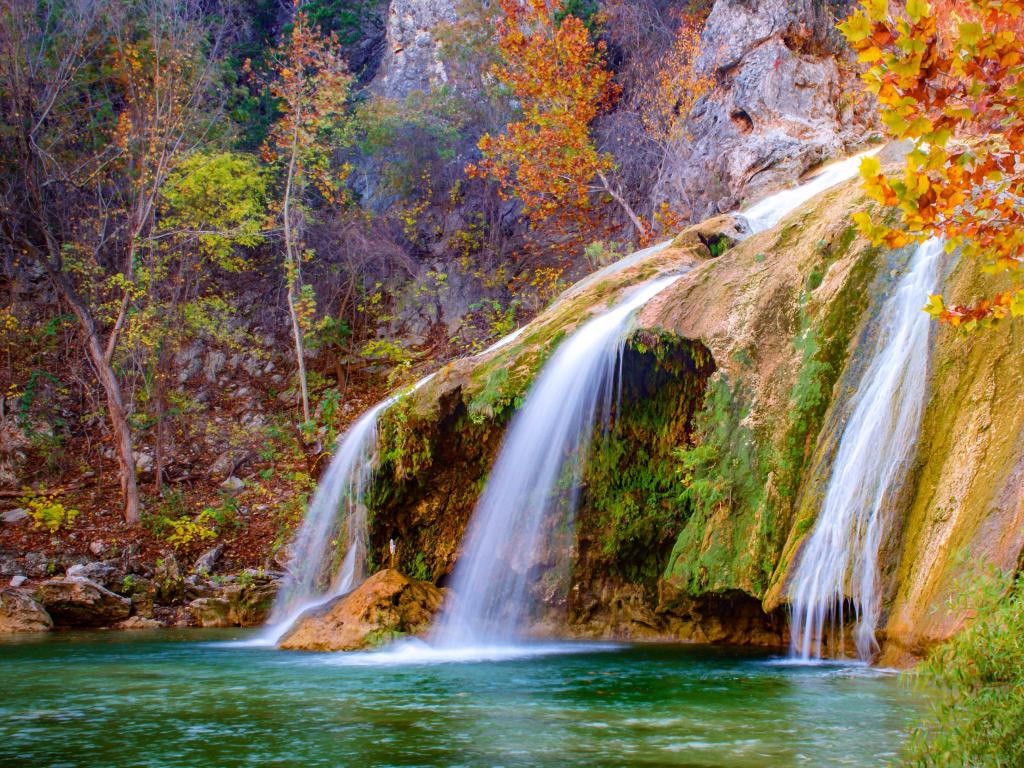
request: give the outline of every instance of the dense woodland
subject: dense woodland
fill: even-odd
[[[6,0],[0,7],[0,365],[0,496],[6,509],[24,509],[33,525],[0,529],[0,544],[50,558],[130,548],[152,559],[167,551],[192,560],[214,542],[225,542],[232,565],[274,567],[340,434],[368,405],[449,361],[478,352],[543,311],[576,279],[737,203],[715,177],[684,185],[696,114],[730,76],[705,64],[703,29],[714,2],[661,0],[462,0],[432,40],[446,76],[426,89],[392,87],[384,77],[388,3],[375,0]],[[1024,312],[1024,293],[1015,280],[1024,258],[1024,61],[1019,47],[1024,2],[817,2],[835,28],[812,52],[835,60],[852,91],[843,95],[850,129],[860,138],[911,141],[905,174],[887,177],[877,160],[863,165],[865,189],[886,217],[859,215],[858,230],[875,245],[896,249],[938,234],[981,272],[1009,274],[1009,287],[990,296],[933,297],[928,309],[940,322],[976,333]],[[995,752],[971,764],[1011,765],[1021,746],[1019,643],[1006,637],[1019,623],[1020,591],[1002,574],[991,589],[997,610],[930,665],[931,678],[947,690],[981,690],[978,718],[952,735],[923,725],[915,745],[920,764],[956,764],[958,752],[982,730],[1000,733]],[[1009,725],[996,712],[1005,687],[1014,703]],[[952,718],[962,700],[952,693],[937,717]]]

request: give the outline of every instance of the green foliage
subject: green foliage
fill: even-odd
[[[168,544],[179,550],[185,550],[191,548],[193,544],[215,538],[217,534],[216,530],[210,525],[212,521],[207,509],[194,518],[175,518],[166,520],[169,531],[165,538]]]
[[[240,271],[245,264],[237,255],[237,246],[253,247],[263,243],[267,214],[268,179],[266,170],[251,156],[231,152],[211,153],[199,152],[182,161],[170,175],[161,190],[164,209],[162,228],[179,239],[194,240],[200,251],[216,266],[234,272]]]
[[[622,407],[615,415],[614,426],[605,434],[596,436],[588,458],[580,526],[582,535],[595,540],[601,550],[601,567],[618,573],[629,580],[646,582],[651,589],[663,570],[668,553],[693,509],[689,500],[680,500],[674,454],[678,445],[688,440],[691,421],[705,387],[705,380],[713,366],[703,347],[683,342],[679,338],[642,330],[630,339],[628,373],[622,384]]]
[[[1019,766],[1024,750],[1024,578],[999,575],[979,579],[976,573],[956,591],[961,595],[950,607],[973,610],[975,618],[971,625],[947,643],[936,648],[915,675],[919,684],[930,692],[931,708],[929,715],[913,729],[901,764],[933,768],[956,768],[967,766],[999,768]]]
[[[430,574],[425,555],[422,551],[417,552],[409,571],[409,577],[414,580],[421,581],[426,581],[430,579]]]
[[[56,494],[49,494],[21,498],[20,503],[27,508],[29,514],[35,522],[36,527],[44,528],[51,533],[55,533],[63,527],[70,528],[80,513],[75,509],[67,508],[57,500]]]
[[[706,515],[720,504],[756,507],[760,500],[763,484],[754,434],[743,423],[749,410],[749,400],[739,384],[734,389],[724,374],[710,384],[702,407],[696,418],[696,427],[693,445],[675,450],[676,470],[681,488],[680,501],[689,504]]]
[[[520,396],[513,391],[510,385],[510,373],[508,368],[502,367],[493,370],[487,378],[483,387],[473,398],[468,405],[469,418],[478,425],[493,419],[506,408],[511,405],[518,407]]]
[[[592,268],[597,269],[608,265],[622,258],[624,254],[620,252],[620,248],[619,244],[614,242],[608,243],[601,241],[596,241],[589,244],[586,248],[584,252]]]

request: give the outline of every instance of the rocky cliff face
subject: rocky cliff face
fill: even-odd
[[[846,153],[863,141],[864,127],[858,124],[857,106],[849,96],[851,84],[838,65],[833,12],[819,0],[718,0],[706,23],[700,69],[715,79],[715,90],[698,104],[691,117],[688,138],[679,145],[660,193],[691,207],[698,219],[737,207],[742,200],[759,196],[769,189],[791,182],[817,163]]]
[[[428,91],[444,85],[448,78],[445,66],[440,56],[435,31],[438,25],[456,21],[455,3],[451,0],[391,0],[387,18],[385,53],[378,74],[372,85],[374,90],[387,98],[403,98],[414,91]]]
[[[850,397],[871,346],[873,321],[911,252],[880,252],[858,237],[848,215],[868,205],[854,181],[821,196],[767,232],[746,238],[715,259],[706,245],[721,237],[733,243],[739,227],[727,216],[683,232],[671,247],[567,294],[505,349],[450,365],[388,420],[379,490],[373,502],[373,558],[384,563],[390,538],[398,543],[398,566],[407,573],[443,584],[458,555],[459,541],[512,410],[547,355],[564,335],[627,288],[662,272],[691,268],[688,274],[644,308],[624,359],[624,400],[619,431],[596,440],[577,517],[571,584],[566,594],[540,579],[538,595],[550,608],[546,629],[588,636],[781,644],[785,642],[788,583],[803,541],[815,522]],[[916,461],[887,513],[892,521],[882,554],[884,659],[903,663],[957,630],[966,614],[945,608],[960,578],[991,566],[1014,567],[1024,544],[1024,411],[1014,377],[1024,335],[1011,326],[967,339],[948,328],[936,328],[929,401]],[[969,265],[952,268],[945,288],[956,295],[981,290]],[[556,552],[534,557],[539,569],[555,560]]]

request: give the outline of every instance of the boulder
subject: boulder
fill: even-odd
[[[325,651],[358,650],[369,648],[400,635],[417,633],[426,629],[442,602],[442,592],[431,583],[410,580],[395,570],[389,569],[376,573],[353,591],[320,608],[311,611],[299,619],[294,628],[281,639],[280,648],[291,649]]]
[[[23,508],[16,508],[4,512],[0,515],[0,519],[4,524],[17,525],[22,525],[30,522],[31,518],[27,510]]]
[[[37,632],[44,632],[50,630],[53,626],[53,622],[50,616],[40,603],[35,600],[27,590],[10,588],[0,591],[0,634],[7,634]]]
[[[116,562],[97,562],[81,563],[73,565],[66,570],[66,577],[71,578],[83,578],[95,582],[108,589],[120,589],[124,580],[124,573]]]
[[[145,630],[162,628],[163,624],[157,620],[136,615],[118,623],[112,628],[120,630]]]
[[[131,610],[131,601],[110,591],[88,578],[73,577],[69,578],[49,580],[39,585],[35,597],[53,618],[55,625],[67,627],[89,627],[108,626],[128,618]]]
[[[172,553],[157,561],[157,565],[153,580],[155,584],[157,601],[169,605],[177,604],[183,602],[185,598],[185,585],[178,562]]]
[[[208,597],[194,600],[188,605],[194,622],[198,626],[208,628],[233,626],[231,604],[228,599],[217,597]]]
[[[195,562],[192,569],[194,573],[201,574],[212,574],[222,555],[225,546],[221,543],[203,553]]]
[[[26,576],[19,574],[12,577],[10,583],[10,587],[17,588],[23,586],[28,580]]]

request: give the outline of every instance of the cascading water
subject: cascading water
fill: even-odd
[[[300,527],[291,545],[290,569],[273,607],[265,640],[276,643],[287,632],[302,613],[349,591],[365,580],[367,527],[365,496],[372,481],[377,451],[378,425],[381,415],[406,394],[416,391],[431,379],[432,375],[419,381],[409,390],[389,397],[366,412],[339,438],[337,450],[316,490]],[[336,543],[342,536],[346,543],[342,563],[335,569]]]
[[[858,175],[860,163],[863,158],[878,153],[876,149],[855,155],[826,167],[802,184],[774,194],[755,204],[738,215],[750,226],[753,233],[758,233],[772,228],[786,215],[816,196],[841,183]]]
[[[511,424],[491,474],[471,520],[451,586],[456,598],[445,608],[430,638],[441,648],[502,644],[522,639],[535,604],[529,592],[538,575],[534,560],[540,552],[551,549],[553,532],[571,529],[581,477],[592,436],[598,424],[608,425],[616,392],[616,375],[631,319],[635,312],[679,277],[665,276],[646,283],[612,309],[584,324],[558,348],[541,372]]]
[[[846,594],[850,595],[857,624],[855,634],[858,656],[868,661],[877,648],[875,636],[880,610],[878,559],[879,547],[886,527],[888,507],[913,454],[926,397],[930,319],[922,309],[937,288],[944,243],[933,238],[916,248],[904,277],[882,308],[873,356],[852,399],[850,414],[841,437],[820,514],[804,548],[790,589],[792,617],[791,654],[802,659],[820,658],[827,626],[843,637],[843,607]]]

